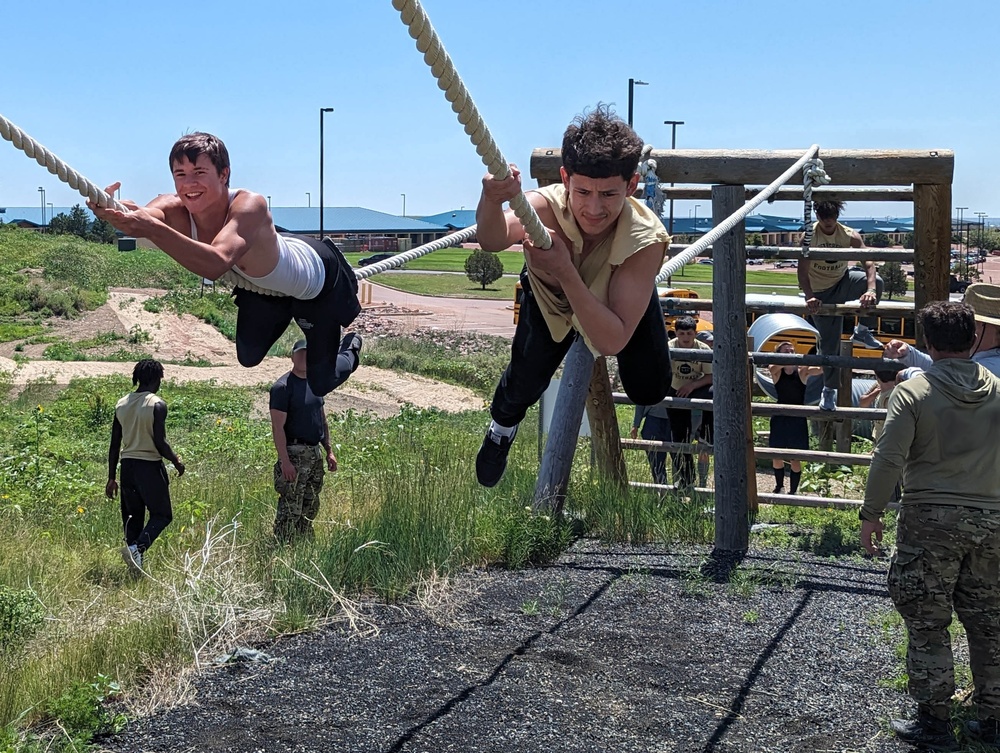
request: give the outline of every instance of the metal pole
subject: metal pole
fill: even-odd
[[[319,108],[320,124],[320,180],[319,203],[319,238],[322,242],[324,235],[323,221],[324,205],[324,114],[327,112],[332,112],[334,108]]]
[[[406,195],[405,193],[401,193],[402,199],[402,216],[406,218]]]
[[[40,193],[41,211],[41,228],[44,228],[46,224],[45,221],[45,189],[41,186],[37,188]]]
[[[968,265],[967,250],[965,255],[963,255],[963,241],[964,239],[963,230],[964,210],[968,209],[968,207],[956,207],[959,213],[959,255],[960,263],[964,259],[965,266],[964,269],[964,274],[961,275],[962,279],[968,280]]]
[[[648,83],[643,81],[632,78],[629,78],[628,91],[628,100],[627,123],[631,128],[633,125],[633,110],[634,86],[639,85],[648,85]]]
[[[307,198],[307,208],[311,208],[311,194],[310,192],[306,192]]]
[[[683,125],[684,121],[667,120],[663,123],[671,126],[671,150],[676,149],[676,129],[678,125]],[[668,234],[673,235],[674,210],[674,200],[672,197],[669,201],[669,215]],[[675,185],[672,181],[669,186],[673,187]]]

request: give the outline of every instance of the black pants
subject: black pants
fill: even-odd
[[[354,321],[361,309],[357,295],[358,285],[354,272],[338,248],[328,239],[322,242],[310,237],[294,236],[310,245],[318,254],[324,265],[326,277],[323,289],[315,298],[304,300],[283,296],[265,295],[241,288],[234,289],[235,301],[238,307],[236,339],[237,355],[241,366],[252,367],[260,363],[294,318],[307,339],[307,382],[315,395],[323,396],[344,382],[351,375],[353,359],[346,356],[339,361],[342,328]]]
[[[692,411],[687,409],[668,408],[668,414],[672,441],[688,443],[692,442]],[[695,478],[694,457],[691,453],[671,453],[674,477],[675,486],[693,486]],[[707,443],[711,444],[714,440],[714,412],[704,410],[702,420],[702,430],[699,437]],[[713,399],[712,386],[703,386],[693,391],[688,397],[692,399]],[[669,396],[675,396],[676,390],[671,387],[669,391]]]
[[[139,552],[145,552],[172,520],[172,511],[169,493],[169,482],[163,461],[157,461],[123,458],[121,462],[120,479],[120,504],[125,540],[128,545],[136,545]],[[144,521],[148,510],[150,520]]]
[[[491,416],[499,425],[512,426],[522,421],[528,409],[539,400],[572,344],[574,337],[572,331],[560,343],[553,340],[532,291],[526,271],[521,273],[522,295],[519,318],[512,344],[510,361],[495,391],[491,408]],[[627,344],[617,355],[619,369],[624,389],[634,404],[649,405],[659,403],[667,393],[671,377],[670,360],[662,311],[654,289],[648,307]]]

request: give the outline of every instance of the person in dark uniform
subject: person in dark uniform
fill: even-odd
[[[135,575],[143,574],[143,555],[172,519],[168,477],[161,459],[166,458],[176,467],[179,476],[184,474],[185,466],[166,440],[167,405],[157,394],[164,374],[162,364],[155,360],[143,359],[134,366],[132,380],[137,389],[122,398],[116,404],[108,458],[108,479],[105,492],[109,499],[121,491],[120,505],[126,544],[121,550],[122,558]],[[121,484],[116,480],[119,458],[121,462]],[[148,510],[149,520],[145,519]]]
[[[822,374],[822,367],[814,366],[793,366],[769,365],[769,371],[776,391],[778,404],[805,405],[806,383],[810,376]],[[770,420],[769,447],[780,448],[809,450],[809,435],[806,417],[775,415]],[[772,465],[775,481],[774,494],[783,493],[784,489],[785,460],[781,458],[773,458]],[[801,460],[793,459],[789,461],[790,467],[790,494],[796,494],[801,476]],[[795,353],[792,342],[784,341],[777,346],[776,353]]]
[[[313,538],[313,522],[318,514],[325,470],[337,471],[337,460],[331,448],[328,424],[324,410],[324,398],[314,394],[307,380],[307,340],[301,339],[294,344],[291,356],[293,366],[291,370],[278,379],[270,389],[269,406],[273,441],[279,458],[274,466],[274,487],[279,496],[273,534],[283,544],[300,537]]]

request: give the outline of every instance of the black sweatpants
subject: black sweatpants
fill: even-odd
[[[670,424],[672,442],[685,443],[692,443],[692,409],[667,408]],[[695,478],[694,455],[686,453],[671,453],[675,486],[693,486]],[[714,411],[704,411],[702,415],[702,428],[700,439],[709,444],[714,443]],[[713,386],[705,385],[691,392],[687,397],[691,399],[713,399]],[[672,386],[668,394],[672,397],[676,395],[676,391]]]
[[[120,480],[120,505],[126,544],[137,546],[139,552],[145,552],[172,520],[172,511],[169,493],[169,483],[165,466],[162,461],[142,460],[124,457],[121,461]],[[146,523],[146,511],[150,517]]]
[[[307,236],[293,236],[310,245],[320,257],[324,265],[326,278],[322,291],[314,298],[307,300],[261,294],[241,288],[234,289],[235,301],[238,307],[236,339],[237,355],[241,366],[252,367],[260,363],[294,318],[307,340],[307,381],[314,394],[322,397],[347,380],[352,372],[353,358],[345,354],[339,361],[342,327],[351,324],[362,309],[357,295],[358,283],[353,270],[335,244],[327,238],[322,242]]]
[[[527,273],[523,270],[520,280],[523,292],[518,322],[512,344],[510,361],[495,391],[491,407],[491,416],[499,425],[512,426],[523,420],[527,410],[539,400],[572,344],[575,335],[572,331],[560,342],[554,341],[531,289]],[[671,379],[670,359],[663,316],[655,289],[648,306],[627,345],[616,355],[624,390],[635,404],[648,405],[659,403],[667,393]]]

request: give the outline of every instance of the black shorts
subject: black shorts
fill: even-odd
[[[304,300],[283,296],[264,295],[242,288],[235,288],[233,293],[238,309],[236,336],[237,357],[242,366],[251,367],[260,363],[294,318],[307,340],[307,380],[315,395],[322,396],[335,387],[336,364],[340,346],[342,328],[352,323],[362,309],[357,295],[358,283],[355,273],[337,246],[327,238],[322,242],[308,236],[281,234],[305,242],[315,250],[324,264],[325,278],[323,289],[315,298]]]

